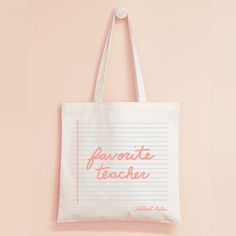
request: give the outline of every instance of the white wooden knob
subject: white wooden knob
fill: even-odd
[[[122,19],[121,20],[126,18],[128,14],[128,12],[125,8],[119,7],[116,11],[116,16],[118,19]]]

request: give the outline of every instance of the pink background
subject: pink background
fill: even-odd
[[[0,2],[1,53],[0,134],[0,156],[1,160],[0,171],[0,234],[6,236],[44,236],[59,235],[63,236],[80,235],[86,236],[131,235],[139,236],[150,235],[209,236],[236,235],[235,226],[236,199],[235,182],[236,173],[235,126],[236,74],[235,70],[236,38],[236,4],[234,0],[169,0],[163,1],[151,0],[24,0],[9,0]],[[128,8],[131,13],[133,28],[136,39],[144,76],[148,101],[177,101],[181,103],[180,178],[182,224],[176,226],[153,223],[127,223],[121,222],[57,224],[56,220],[58,197],[58,186],[60,151],[60,118],[59,107],[62,102],[91,101],[93,94],[96,73],[107,26],[113,9],[120,5]],[[120,101],[134,101],[133,73],[130,64],[130,53],[125,24],[118,23],[115,28],[106,85],[105,100]]]

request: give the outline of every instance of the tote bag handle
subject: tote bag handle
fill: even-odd
[[[127,18],[129,33],[132,49],[132,56],[135,72],[136,91],[136,95],[138,102],[146,102],[146,98],[143,80],[140,64],[137,51],[135,44],[134,38],[131,27],[130,21],[130,17],[126,10],[122,8],[118,8],[115,12],[113,16],[109,31],[106,40],[98,72],[96,81],[96,85],[94,95],[94,102],[102,102],[103,93],[104,91],[105,75],[110,48],[113,28],[116,18],[120,19],[124,19]]]

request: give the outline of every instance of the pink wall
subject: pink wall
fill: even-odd
[[[177,1],[139,0],[52,0],[16,1],[12,0],[2,4],[1,11],[3,18],[0,22],[3,30],[1,48],[4,55],[2,61],[1,80],[5,78],[0,100],[3,108],[0,113],[2,118],[0,139],[1,145],[0,156],[1,160],[0,175],[1,196],[0,201],[0,235],[17,235],[44,236],[59,235],[63,236],[78,235],[88,236],[129,235],[141,236],[148,235],[210,236],[235,235],[234,220],[236,192],[233,188],[235,184],[235,132],[234,123],[236,119],[235,104],[235,57],[236,49],[235,45],[236,35],[235,27],[236,19],[235,13],[236,7],[235,1],[181,0]],[[113,9],[120,5],[128,8],[132,18],[132,22],[142,66],[148,101],[178,101],[181,105],[180,169],[182,224],[175,226],[152,223],[97,223],[57,224],[56,220],[60,150],[59,107],[61,102],[78,101],[91,101],[99,59],[108,22]],[[130,65],[130,55],[125,25],[121,23],[115,26],[105,94],[105,100],[128,101],[135,101],[132,69]],[[223,161],[226,166],[222,168]]]

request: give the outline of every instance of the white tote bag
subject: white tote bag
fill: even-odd
[[[106,42],[97,78],[94,98],[94,102],[82,103],[62,103],[62,142],[60,188],[58,222],[109,220],[121,220],[154,221],[165,223],[180,223],[178,173],[178,145],[179,107],[178,103],[146,102],[145,90],[137,53],[130,25],[129,15],[123,9],[118,9],[114,15]],[[104,77],[110,46],[113,26],[117,17],[121,19],[127,19],[132,48],[136,79],[137,102],[102,102],[104,84]]]

